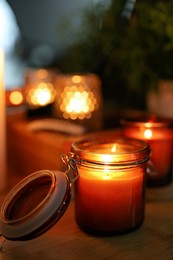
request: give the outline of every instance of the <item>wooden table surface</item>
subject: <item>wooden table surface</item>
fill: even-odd
[[[57,224],[44,234],[37,238],[25,242],[17,241],[8,241],[4,246],[3,250],[0,254],[0,259],[5,260],[37,260],[42,258],[43,260],[66,259],[84,260],[85,259],[99,259],[97,260],[106,259],[156,259],[173,260],[173,184],[162,188],[146,188],[146,202],[145,219],[143,225],[137,230],[127,234],[119,236],[105,237],[95,237],[81,231],[76,223],[74,215],[74,205],[73,198],[69,207],[64,215]],[[6,192],[0,195],[0,203],[4,198]],[[18,176],[13,175],[13,182],[18,180]]]

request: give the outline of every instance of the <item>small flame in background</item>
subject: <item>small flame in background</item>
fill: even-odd
[[[53,102],[55,96],[55,92],[54,87],[51,83],[40,83],[37,85],[33,85],[29,90],[27,94],[26,99],[27,103],[31,105],[32,106],[44,106],[49,104]]]
[[[144,136],[146,139],[150,139],[152,137],[152,133],[151,129],[146,129],[144,132]]]
[[[55,98],[56,93],[54,85],[53,76],[54,75],[52,72],[45,69],[40,69],[36,70],[32,69],[26,72],[25,81],[25,92],[26,96],[25,97],[26,101],[31,108],[39,107],[41,106],[45,106],[53,102]]]
[[[72,83],[71,85],[67,84],[64,88],[58,100],[59,105],[62,112],[65,119],[71,119],[73,120],[78,119],[82,120],[86,118],[87,119],[91,118],[92,114],[98,107],[98,103],[96,98],[94,94],[90,89],[86,83],[82,80],[82,77],[76,75],[72,77]]]

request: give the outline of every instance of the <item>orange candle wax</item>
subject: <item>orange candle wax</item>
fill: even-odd
[[[144,212],[143,191],[144,175],[144,171],[140,169],[133,169],[132,173],[127,170],[120,172],[114,174],[114,176],[109,176],[108,174],[104,174],[91,171],[80,168],[80,176],[78,182],[76,186],[76,193],[75,204],[77,215],[77,221],[86,227],[93,228],[97,230],[112,231],[121,232],[129,230],[134,228],[140,225],[143,221]]]
[[[124,125],[123,134],[128,137],[135,138],[147,141],[151,148],[151,160],[155,168],[156,173],[147,175],[147,184],[150,186],[159,186],[170,183],[172,176],[172,167],[173,145],[173,132],[171,126],[166,122],[159,121],[161,122],[157,122],[130,122]]]
[[[77,156],[81,155],[82,163],[78,165],[79,177],[75,184],[75,213],[78,224],[83,228],[92,231],[110,233],[125,233],[134,230],[142,224],[144,217],[144,202],[145,180],[145,163],[148,159],[149,151],[149,146],[144,142],[140,143],[127,139],[123,140],[114,140],[118,148],[113,153],[110,148],[115,146],[112,141],[106,145],[102,143],[107,141],[102,140],[95,143],[89,142],[83,143],[84,151],[78,150],[77,147],[80,146],[80,142],[73,145],[71,150],[78,155]],[[143,148],[145,152],[143,154]]]

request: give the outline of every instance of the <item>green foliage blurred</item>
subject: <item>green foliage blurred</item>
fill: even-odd
[[[99,75],[103,84],[103,94],[105,98],[112,98],[121,106],[124,101],[127,106],[141,109],[145,108],[145,98],[148,91],[152,88],[156,90],[159,79],[173,79],[173,0],[113,0],[110,6],[106,9],[102,8],[99,4],[87,11],[84,18],[80,33],[80,41],[78,41],[67,51],[65,56],[58,61],[58,65],[64,72],[84,72],[88,71],[93,72]]]

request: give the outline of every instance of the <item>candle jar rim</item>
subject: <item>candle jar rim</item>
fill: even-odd
[[[125,127],[125,126],[136,127],[144,127],[161,128],[169,128],[173,127],[173,121],[169,119],[165,118],[158,117],[154,116],[155,117],[149,116],[142,116],[144,117],[127,118],[123,118],[120,120],[120,124]]]
[[[124,165],[132,165],[139,164],[145,162],[149,160],[150,151],[150,147],[148,143],[144,141],[126,137],[116,137],[112,136],[106,137],[101,135],[83,139],[73,143],[71,147],[71,152],[81,159],[81,163],[85,161],[95,163],[101,164]],[[122,148],[124,147],[125,150],[120,152],[111,152],[111,147],[114,145],[120,146]],[[102,149],[104,150],[105,146],[109,146],[109,151],[103,152]]]

